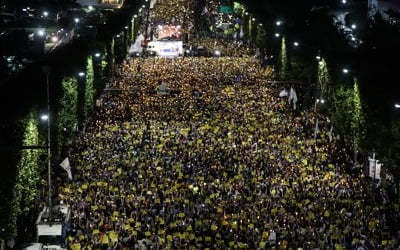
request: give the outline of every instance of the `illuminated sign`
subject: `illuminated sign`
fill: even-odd
[[[158,56],[165,57],[175,57],[183,55],[183,42],[181,41],[171,41],[165,40],[167,41],[153,41],[148,43],[148,45],[147,50],[156,52]]]
[[[176,25],[159,25],[158,28],[158,38],[159,40],[166,39],[170,39],[177,40],[181,39],[182,32],[181,27],[180,25],[174,26]]]

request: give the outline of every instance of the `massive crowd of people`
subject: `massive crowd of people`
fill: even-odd
[[[307,109],[294,116],[287,99],[278,96],[282,86],[263,77],[258,62],[250,57],[232,58],[163,58],[129,59],[121,67],[120,76],[111,86],[123,90],[118,94],[105,95],[100,106],[76,144],[70,157],[75,178],[69,185],[60,188],[60,198],[73,206],[72,228],[69,235],[70,249],[133,249],[137,248],[166,249],[220,249],[235,248],[262,249],[274,246],[285,248],[353,248],[363,246],[374,248],[392,247],[395,243],[387,228],[386,205],[376,205],[366,195],[364,179],[345,172],[350,164],[342,148],[329,139],[329,120]],[[315,139],[314,131],[317,116],[320,132]]]
[[[103,95],[96,111],[75,143],[69,156],[74,177],[73,181],[58,188],[59,199],[71,206],[73,212],[68,237],[69,249],[264,249],[268,248],[317,249],[354,249],[358,247],[373,249],[392,249],[397,243],[387,227],[389,204],[377,203],[368,195],[369,183],[361,171],[347,172],[352,164],[346,151],[331,134],[329,119],[311,109],[294,112],[286,97],[279,97],[281,90],[290,88],[265,77],[258,61],[250,56],[250,50],[244,50],[240,57],[129,58],[120,66],[118,75],[109,87],[119,90]]]

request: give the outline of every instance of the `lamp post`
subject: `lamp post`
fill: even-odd
[[[318,99],[318,97],[315,101],[314,108],[315,122],[314,139],[314,162],[313,171],[313,175],[315,175],[315,169],[317,162],[317,133],[319,133],[318,116],[318,104],[324,104],[325,102],[325,100],[321,98],[322,99]]]
[[[150,19],[149,21],[150,17],[150,2],[149,4],[147,0],[146,2],[146,5],[143,5],[142,8],[146,11],[145,15],[146,13],[145,31],[145,39],[148,39],[148,36],[151,35],[148,30],[150,25]],[[151,41],[151,36],[150,39]]]
[[[84,71],[80,71],[76,73],[76,78],[78,86],[78,95],[77,106],[78,104],[77,113],[78,118],[77,129],[78,131],[82,131],[83,127],[84,121],[86,117],[85,109],[86,105],[85,97],[86,95],[86,74]]]
[[[41,119],[47,121],[47,151],[48,157],[47,161],[48,175],[48,195],[49,217],[49,221],[52,222],[52,205],[51,180],[51,136],[50,115],[50,93],[49,80],[50,68],[48,65],[44,65],[46,66],[43,66],[43,71],[46,75],[46,85],[47,107],[47,115],[42,115]]]

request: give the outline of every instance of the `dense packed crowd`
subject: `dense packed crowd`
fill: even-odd
[[[60,189],[60,198],[73,206],[72,228],[69,235],[70,249],[131,249],[147,247],[159,249],[219,249],[236,248],[259,249],[272,247],[313,248],[352,248],[362,246],[373,248],[390,248],[395,244],[386,227],[385,206],[371,203],[366,195],[364,179],[344,172],[349,163],[343,150],[328,138],[329,120],[319,116],[320,133],[314,139],[314,130],[317,114],[311,111],[303,111],[298,115],[293,114],[286,98],[279,97],[280,86],[264,78],[256,61],[248,57],[238,58],[156,58],[127,60],[121,67],[121,74],[112,87],[125,90],[116,95],[105,95],[95,115],[78,141],[70,157],[76,176],[74,181]]]
[[[194,9],[196,5],[196,1],[180,0],[168,1],[164,0],[156,1],[154,8],[150,11],[151,15],[151,19],[153,23],[157,25],[161,24],[162,25],[166,24],[179,25],[184,25],[186,30],[189,22],[194,24]]]
[[[348,173],[351,163],[345,148],[332,138],[330,120],[311,109],[293,113],[287,98],[279,97],[280,90],[289,88],[266,78],[257,60],[251,57],[253,51],[224,42],[227,49],[224,57],[136,58],[127,59],[119,68],[118,75],[109,87],[118,90],[103,95],[93,116],[86,125],[85,132],[80,135],[69,155],[75,179],[58,190],[60,200],[71,205],[73,213],[71,227],[68,233],[69,248],[74,249],[262,249],[268,248],[343,249],[362,247],[373,249],[392,249],[397,243],[387,227],[389,204],[377,203],[367,195],[369,184],[360,171]],[[168,1],[164,0],[157,3],[154,14],[158,18],[178,13]],[[193,46],[200,44],[212,47],[218,45],[209,38],[201,41],[192,40]],[[232,49],[241,49],[240,57],[233,57]]]

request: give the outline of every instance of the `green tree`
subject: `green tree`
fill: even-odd
[[[333,122],[336,129],[344,140],[353,144],[354,158],[355,163],[356,155],[357,151],[362,147],[361,143],[364,139],[365,133],[365,119],[363,107],[360,94],[358,82],[357,78],[354,78],[354,83],[352,88],[347,88],[343,85],[337,88],[335,93],[334,100]]]
[[[332,96],[333,89],[331,87],[330,89],[331,81],[329,73],[327,66],[327,64],[324,58],[321,58],[318,63],[318,70],[317,75],[318,87],[320,91],[320,95],[322,95],[318,98],[328,98],[331,96]]]
[[[279,57],[279,76],[280,80],[286,80],[287,76],[288,63],[287,52],[286,41],[285,37],[282,37],[281,43],[281,47]]]
[[[263,25],[260,23],[261,24],[257,25],[257,32],[255,44],[257,48],[264,48],[266,43],[266,31]]]
[[[62,84],[62,96],[59,102],[58,120],[57,125],[58,138],[62,138],[59,141],[61,142],[59,146],[61,150],[64,146],[66,140],[71,137],[77,125],[77,109],[78,87],[78,83],[76,79],[77,78],[67,77],[62,80],[61,86]]]
[[[13,188],[10,189],[10,194],[6,197],[2,197],[2,201],[6,204],[9,204],[9,209],[1,215],[4,228],[0,235],[5,236],[6,239],[18,237],[18,221],[21,216],[27,216],[32,207],[37,196],[37,185],[39,181],[41,168],[39,162],[40,149],[22,149],[19,155],[19,160],[17,164],[17,170]],[[18,126],[23,129],[22,142],[22,146],[39,146],[39,135],[37,118],[37,112],[33,109],[25,118],[20,121]]]
[[[95,97],[94,78],[94,67],[93,58],[92,56],[88,56],[87,60],[86,71],[86,82],[85,101],[85,117],[92,114],[94,102]]]
[[[238,16],[238,15],[242,15],[242,14],[245,10],[245,6],[242,4],[236,1],[235,0],[233,7],[234,14]]]
[[[351,129],[353,132],[354,142],[356,147],[360,147],[362,141],[365,134],[365,119],[363,107],[361,99],[358,81],[358,80],[355,76],[352,94],[352,109],[351,124]]]

